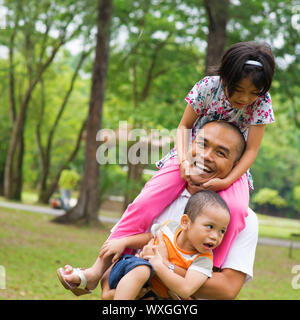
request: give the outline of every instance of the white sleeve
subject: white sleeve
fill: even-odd
[[[223,269],[228,268],[240,271],[246,274],[246,278],[245,282],[250,281],[253,277],[253,268],[255,256],[256,247],[258,239],[258,220],[256,214],[248,207],[248,215],[245,220],[246,224],[245,228],[240,232],[229,251],[224,263],[221,268]]]

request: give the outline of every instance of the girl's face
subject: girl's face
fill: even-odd
[[[244,78],[239,81],[234,92],[233,93],[231,97],[229,97],[228,91],[226,87],[225,88],[225,93],[227,98],[232,105],[237,109],[241,109],[255,102],[258,97],[260,94],[260,90],[256,88],[249,77],[248,78]]]

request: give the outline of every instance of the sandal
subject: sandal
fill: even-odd
[[[85,270],[81,268],[74,268],[72,274],[78,275],[80,279],[81,280],[79,285],[70,283],[71,282],[67,282],[64,278],[65,273],[63,268],[58,268],[56,272],[59,279],[64,288],[73,292],[76,296],[80,296],[82,295],[91,293],[92,291],[86,288],[87,282],[86,278],[82,271],[82,270]]]

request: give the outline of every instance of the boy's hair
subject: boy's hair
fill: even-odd
[[[219,75],[228,91],[229,97],[231,97],[237,86],[238,82],[242,79],[249,77],[257,89],[260,90],[259,95],[263,95],[270,89],[274,73],[275,63],[271,48],[267,43],[258,43],[254,41],[247,42],[240,42],[233,45],[225,52],[222,58],[220,66],[216,67],[210,68],[210,73],[213,72],[218,75]],[[247,60],[253,60],[261,63],[262,67],[259,66],[246,64]]]
[[[226,203],[219,195],[219,194],[213,191],[209,190],[201,190],[203,191],[199,191],[192,195],[186,205],[184,212],[187,216],[188,215],[193,224],[197,216],[202,214],[204,208],[209,207],[221,207],[221,208],[226,210],[230,216],[230,212],[228,207]]]

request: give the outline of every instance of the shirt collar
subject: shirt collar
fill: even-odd
[[[191,197],[191,195],[188,191],[186,187],[180,195],[180,197],[184,197],[189,198]]]

